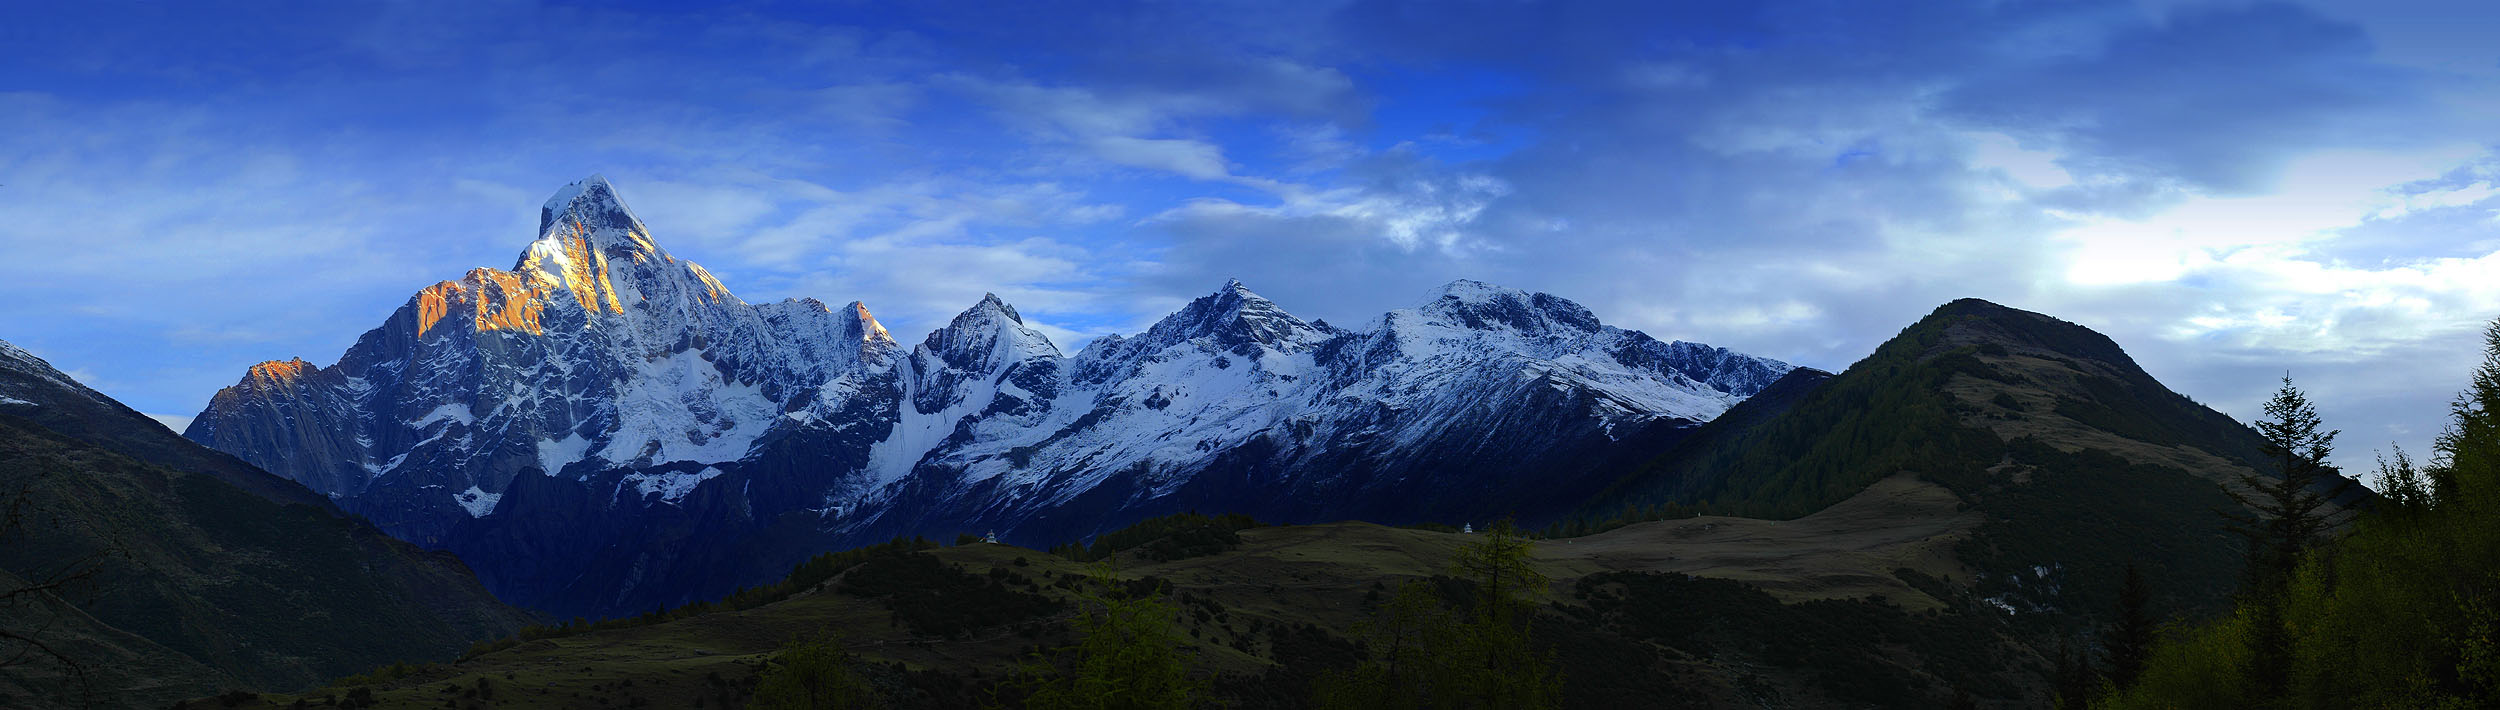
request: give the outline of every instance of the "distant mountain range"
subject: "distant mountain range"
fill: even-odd
[[[2265,472],[2253,430],[2162,387],[2107,338],[2070,322],[1980,300],[1949,302],[1837,375],[1799,368],[1694,431],[1652,450],[1535,544],[1536,564],[1558,581],[1532,620],[1536,642],[1562,671],[1560,707],[2050,707],[2060,654],[2093,656],[2131,566],[2148,582],[2153,617],[2200,619],[2228,610],[2245,549],[2222,515],[2242,474]],[[759,666],[747,654],[769,653],[795,629],[835,625],[887,707],[940,708],[978,705],[1043,648],[1070,641],[1086,563],[1011,545],[968,544],[913,552],[898,546],[826,556],[767,600],[729,610],[701,606],[619,627],[525,643],[372,688],[385,703],[440,704],[446,691],[520,679],[565,704],[733,705]],[[1218,704],[1240,708],[1309,707],[1315,677],[1352,665],[1367,622],[1385,618],[1384,589],[1449,573],[1452,551],[1477,536],[1351,522],[1238,530],[1216,520],[1167,518],[1104,538],[1129,546],[1109,574],[1150,583],[1180,607],[1171,635]],[[2338,520],[2370,501],[2369,492],[2333,477]],[[1221,293],[1184,312],[1230,311]],[[1463,598],[1470,585],[1442,576],[1435,587]],[[976,352],[1033,355],[985,340]]]
[[[747,304],[701,268],[664,251],[606,181],[594,177],[561,189],[542,209],[539,234],[509,270],[481,268],[422,290],[326,368],[299,360],[263,362],[213,398],[184,435],[303,484],[401,538],[456,552],[504,599],[563,615],[621,615],[703,598],[776,578],[807,554],[901,536],[985,533],[1034,547],[1093,535],[1156,514],[1192,509],[1248,513],[1266,520],[1480,521],[1511,513],[1535,521],[1571,510],[1621,473],[1789,373],[1786,363],[1611,327],[1566,299],[1463,280],[1353,329],[1302,320],[1234,281],[1132,337],[1105,337],[1068,356],[993,295],[906,350],[857,301],[836,309],[809,299]]]
[[[10,344],[0,349],[0,670],[0,706],[155,705],[235,687],[286,691],[394,661],[440,659],[533,619],[487,594],[559,615],[620,616],[784,579],[798,560],[896,536],[992,532],[1030,548],[1105,533],[1166,512],[1246,513],[1273,522],[1462,522],[1513,514],[1547,527],[1538,562],[1563,583],[1534,623],[1566,667],[1569,705],[1620,706],[1671,695],[1711,705],[2039,707],[2057,654],[2108,621],[2130,566],[2150,581],[2156,614],[2199,619],[2227,608],[2244,552],[2222,516],[2244,474],[2269,472],[2255,431],[2162,386],[2109,339],[2077,324],[1972,298],[1945,304],[1838,375],[1609,327],[1571,301],[1463,280],[1353,329],[1302,320],[1233,281],[1133,337],[1105,337],[1070,357],[993,295],[906,350],[858,304],[744,304],[702,270],[661,251],[606,183],[593,178],[559,192],[514,270],[483,269],[425,289],[328,368],[296,360],[257,364],[193,423],[187,441]],[[253,708],[362,692],[394,705],[434,705],[519,678],[544,702],[734,702],[788,632],[839,621],[896,707],[960,706],[1024,660],[1034,639],[1066,637],[1065,602],[1082,563],[1007,545],[918,545],[821,557],[806,577],[726,611],[708,604],[630,623],[508,639],[456,664],[406,667],[306,695],[235,701]],[[1242,530],[1231,550],[1203,547],[1217,521],[1184,515],[1127,531],[1118,575],[1173,582],[1193,661],[1237,707],[1299,707],[1315,675],[1351,662],[1351,639],[1386,583],[1443,574],[1459,534],[1351,523]],[[2374,494],[2338,474],[2318,483],[2339,523],[2374,504]],[[1021,617],[961,613],[1012,589],[1033,597]],[[871,588],[919,589],[910,605]],[[82,678],[43,649],[80,660]]]

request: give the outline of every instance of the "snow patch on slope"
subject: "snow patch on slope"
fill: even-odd
[[[492,513],[502,495],[497,493],[488,493],[476,486],[472,486],[466,490],[453,495],[455,502],[474,518],[484,517]]]
[[[681,461],[712,463],[734,461],[743,457],[752,443],[766,432],[779,414],[779,407],[763,394],[761,386],[729,380],[697,350],[674,353],[649,362],[631,379],[616,403],[618,423],[609,435],[609,444],[596,454],[606,461],[617,463],[659,463]]]
[[[629,474],[620,479],[620,486],[632,486],[642,498],[658,493],[662,500],[670,504],[680,503],[684,497],[702,482],[721,475],[723,471],[714,467],[707,467],[695,473],[675,472],[640,472]]]
[[[421,429],[439,421],[454,421],[464,425],[473,424],[476,418],[467,404],[461,403],[442,404],[426,415],[411,423],[412,427]]]
[[[553,476],[566,466],[583,459],[593,442],[576,432],[561,440],[540,440],[537,445],[539,464],[544,475]]]

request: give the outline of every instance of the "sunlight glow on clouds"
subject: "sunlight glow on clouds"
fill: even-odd
[[[2339,151],[2319,153],[2290,162],[2273,192],[2253,196],[2192,198],[2147,219],[2100,218],[2058,235],[2071,244],[2066,281],[2083,287],[2192,281],[2236,295],[2207,304],[2204,313],[2183,316],[2165,332],[2171,338],[2220,338],[2250,347],[2354,359],[2378,356],[2391,341],[2408,341],[2426,334],[2471,328],[2500,311],[2500,253],[2474,258],[2423,258],[2389,253],[2383,263],[2349,263],[2320,254],[2315,248],[2338,240],[2343,231],[2370,221],[2400,220],[2421,209],[2468,206],[2493,199],[2492,191],[2474,186],[2408,194],[2401,187],[2439,176],[2477,156],[2471,145],[2409,154]]]

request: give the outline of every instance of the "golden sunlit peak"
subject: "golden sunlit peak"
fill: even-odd
[[[261,362],[250,367],[246,379],[257,381],[270,382],[292,381],[308,372],[317,372],[318,368],[299,357],[284,361],[274,360]]]
[[[875,318],[865,306],[863,302],[855,301],[848,305],[861,324],[863,340],[875,341],[880,340],[891,341],[891,335]]]
[[[722,302],[730,296],[728,289],[703,267],[690,261],[682,263],[685,269],[705,290],[702,296],[710,302],[716,303]]]
[[[417,312],[417,335],[422,338],[441,321],[461,308],[469,309],[473,327],[479,332],[506,330],[543,334],[541,322],[545,304],[545,290],[524,275],[492,268],[475,268],[460,281],[442,281],[421,291],[412,299]]]

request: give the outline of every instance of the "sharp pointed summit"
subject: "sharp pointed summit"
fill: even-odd
[[[538,231],[543,236],[556,229],[579,221],[582,227],[648,233],[643,225],[617,194],[614,187],[602,175],[594,174],[560,189],[543,204]]]
[[[957,368],[985,369],[1034,358],[1058,358],[1062,354],[1046,335],[1027,326],[1015,308],[994,294],[986,292],[982,300],[958,315],[945,327],[931,333],[920,347]]]
[[[1023,324],[1020,314],[1009,304],[993,293],[985,293],[983,299],[975,305],[975,310],[986,310],[1000,312],[1008,319],[1019,325]]]
[[[857,326],[856,333],[846,331],[846,338],[867,343],[882,343],[891,345],[895,342],[888,330],[873,316],[868,308],[860,301],[851,301],[844,309],[851,314],[852,320]]]

